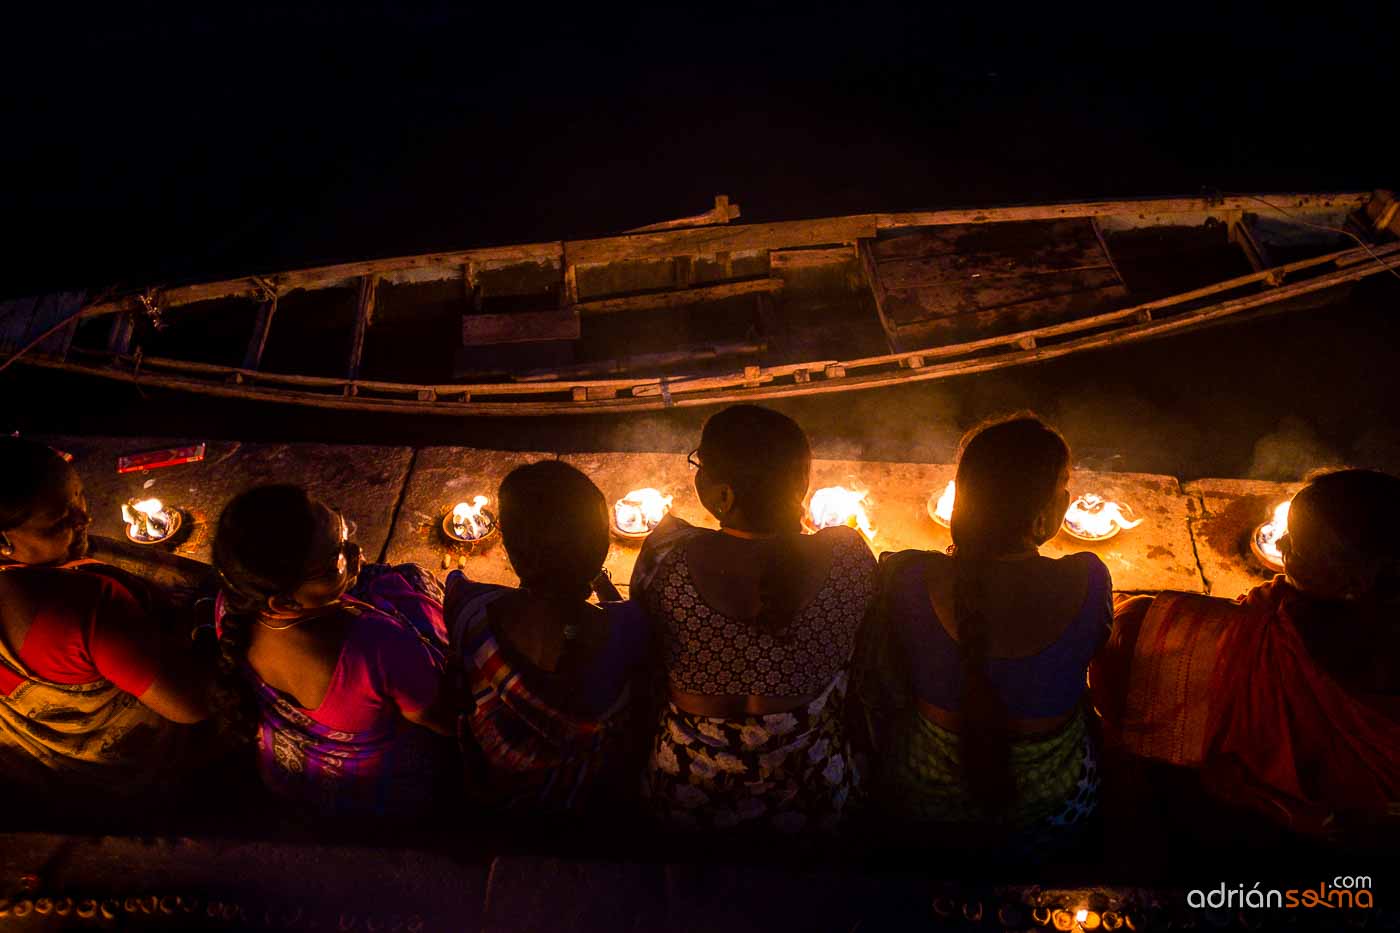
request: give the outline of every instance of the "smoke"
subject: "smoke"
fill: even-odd
[[[1248,478],[1277,481],[1290,481],[1300,479],[1312,470],[1345,465],[1344,457],[1320,439],[1312,427],[1297,417],[1289,415],[1281,419],[1276,430],[1259,438],[1254,445],[1253,458],[1247,473]]]

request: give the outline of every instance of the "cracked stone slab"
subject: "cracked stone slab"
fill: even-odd
[[[1097,554],[1110,569],[1116,591],[1152,592],[1164,589],[1203,592],[1188,524],[1196,503],[1182,492],[1176,479],[1165,475],[1074,471],[1069,485],[1073,495],[1089,492],[1129,504],[1144,523],[1101,543],[1080,542],[1062,531],[1041,549],[1046,556],[1057,557],[1084,550]],[[825,460],[813,462],[813,490],[833,484],[868,490],[869,511],[877,532],[871,546],[877,553],[906,549],[943,550],[952,542],[948,531],[930,518],[927,504],[940,495],[956,471],[953,465]]]
[[[1202,570],[1210,594],[1230,598],[1238,597],[1254,587],[1273,578],[1274,572],[1261,567],[1251,555],[1249,540],[1255,528],[1272,516],[1273,509],[1280,503],[1291,498],[1303,486],[1303,482],[1285,483],[1250,480],[1206,478],[1186,483],[1183,489],[1200,502],[1200,513],[1191,523]]]
[[[650,487],[673,497],[672,512],[678,517],[700,526],[718,528],[718,523],[703,508],[695,492],[692,472],[685,455],[664,453],[607,453],[564,454],[561,459],[588,475],[604,494],[610,509],[616,501],[635,489]],[[625,595],[641,543],[628,541],[614,535],[604,564],[612,578]]]
[[[450,542],[443,533],[442,520],[455,504],[482,495],[489,499],[486,509],[494,511],[500,482],[516,467],[555,457],[551,452],[512,452],[460,447],[420,448],[407,479],[403,499],[388,543],[386,558],[389,563],[413,562],[425,567],[443,579],[450,570],[458,567],[473,580],[514,586],[519,583],[496,533],[475,547]]]
[[[183,512],[184,525],[171,545],[161,545],[182,556],[209,562],[215,523],[223,508],[236,494],[252,486],[269,483],[295,483],[306,487],[312,496],[341,511],[355,526],[355,538],[370,559],[377,558],[387,541],[394,511],[409,470],[411,447],[244,443],[233,441],[207,441],[204,461],[124,474],[116,472],[119,456],[186,444],[200,443],[198,439],[86,437],[51,437],[44,440],[73,455],[73,462],[81,475],[93,520],[92,533],[124,540],[121,505],[129,499],[155,497]]]

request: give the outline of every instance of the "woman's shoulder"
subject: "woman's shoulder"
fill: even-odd
[[[1094,553],[1085,551],[1067,554],[1051,560],[1056,572],[1081,579],[1087,578],[1089,585],[1100,590],[1112,588],[1111,573],[1106,563]]]
[[[876,563],[875,557],[865,536],[858,530],[846,525],[839,525],[818,530],[812,538],[842,557],[855,560],[862,564],[868,564],[873,567]]]

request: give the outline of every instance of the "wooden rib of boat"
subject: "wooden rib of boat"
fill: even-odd
[[[739,208],[720,197],[711,211],[606,238],[462,250],[92,296],[74,292],[0,303],[0,351],[7,360],[175,390],[331,408],[461,415],[542,415],[628,411],[852,390],[993,370],[1153,338],[1333,296],[1339,288],[1400,265],[1396,198],[1382,192],[1221,196],[862,215],[748,225],[732,224]]]

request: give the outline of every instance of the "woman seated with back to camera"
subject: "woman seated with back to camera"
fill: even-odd
[[[702,504],[721,523],[718,531],[697,528],[668,515],[645,542],[632,579],[632,590],[658,627],[670,697],[658,723],[644,787],[654,813],[667,825],[683,828],[770,828],[785,832],[834,829],[858,780],[842,724],[848,667],[857,630],[874,596],[875,561],[860,532],[844,526],[802,535],[803,504],[810,477],[811,455],[807,437],[793,420],[768,409],[741,404],[709,418],[694,457],[696,490]]]
[[[1400,478],[1365,470],[1347,470],[1316,476],[1292,499],[1287,532],[1279,541],[1285,572],[1236,600],[1177,592],[1120,602],[1110,643],[1091,669],[1095,702],[1104,718],[1106,738],[1135,757],[1196,770],[1207,797],[1300,833],[1352,842],[1372,833],[1393,835],[1400,815],[1400,546]],[[1225,824],[1216,813],[1209,824],[1186,828],[1211,832]]]
[[[609,547],[609,514],[603,494],[583,473],[559,460],[547,460],[514,469],[501,484],[498,495],[500,534],[511,564],[522,584],[519,588],[474,582],[457,570],[448,576],[446,605],[454,664],[461,667],[465,703],[459,727],[470,792],[485,806],[533,808],[543,811],[594,810],[635,796],[635,763],[629,747],[631,686],[647,650],[647,625],[638,607],[621,599],[602,569]],[[588,601],[596,588],[601,605]]]
[[[915,832],[919,841],[977,851],[994,858],[1041,858],[1074,841],[1078,828],[1097,807],[1098,765],[1084,702],[1087,664],[1107,638],[1111,621],[1111,581],[1105,564],[1088,552],[1051,560],[1038,552],[1058,531],[1069,501],[1070,452],[1060,435],[1033,415],[1018,415],[973,429],[960,444],[949,553],[903,551],[882,561],[880,609],[861,643],[860,685],[875,749],[880,803],[894,833]]]
[[[445,648],[440,585],[416,565],[363,565],[346,519],[295,485],[267,485],[242,492],[223,509],[214,539],[213,558],[223,586],[215,609],[220,651],[220,695],[224,724],[243,738],[257,737],[257,765],[264,785],[276,795],[327,816],[420,815],[434,802],[435,785],[455,759],[450,743],[431,734],[452,735],[452,721],[439,704]]]
[[[83,802],[73,791],[105,797],[134,795],[171,776],[191,735],[179,725],[198,722],[208,715],[186,636],[181,631],[161,631],[153,614],[149,588],[115,568],[86,558],[89,517],[82,483],[76,470],[50,447],[27,439],[0,437],[0,780],[18,783],[32,799],[50,794],[67,808]]]

